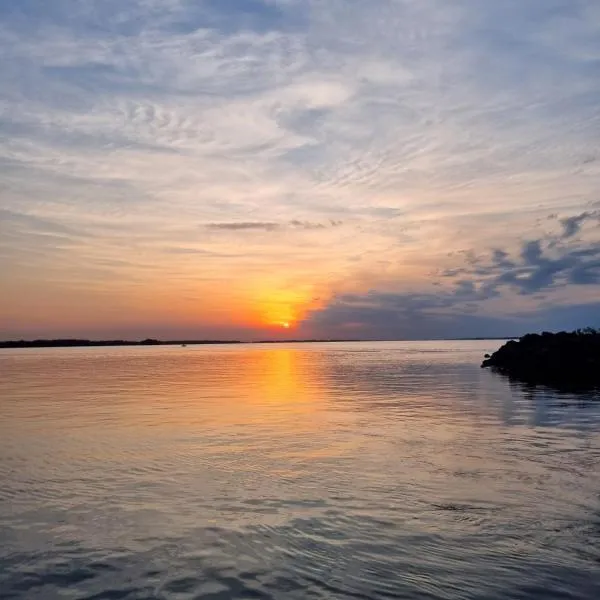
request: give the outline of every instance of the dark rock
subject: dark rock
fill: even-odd
[[[500,349],[484,360],[481,366],[491,368],[514,379],[536,384],[585,388],[600,386],[600,331],[589,328],[572,332],[528,334],[516,341],[512,340],[503,345]]]

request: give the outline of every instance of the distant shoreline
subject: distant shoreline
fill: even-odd
[[[106,347],[129,346],[148,346],[171,345],[199,345],[222,344],[239,344],[243,342],[235,340],[165,340],[147,339],[139,341],[123,340],[97,340],[75,339],[38,339],[36,340],[24,340],[0,341],[0,348],[29,348],[66,347]]]
[[[56,339],[16,340],[0,341],[0,349],[50,348],[89,347],[151,346],[167,346],[218,345],[241,344],[247,343],[252,344],[316,343],[334,343],[355,342],[370,343],[374,342],[443,341],[465,341],[506,340],[515,339],[516,335],[511,337],[496,337],[452,338],[425,340],[411,340],[407,339],[387,340],[380,340],[372,339],[368,340],[352,339],[300,339],[278,340],[259,340],[246,342],[239,340],[159,340],[150,338],[139,341],[123,340]]]

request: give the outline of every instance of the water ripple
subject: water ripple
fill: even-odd
[[[263,599],[267,600],[432,598],[463,599],[594,599],[600,597],[600,407],[596,399],[519,386],[478,368],[482,354],[495,349],[497,342],[397,343],[168,348],[63,349],[0,352],[0,597],[10,599]]]

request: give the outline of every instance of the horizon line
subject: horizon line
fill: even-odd
[[[27,340],[23,339],[0,340],[0,349],[38,348],[55,347],[104,347],[177,345],[181,346],[194,345],[274,344],[295,343],[355,343],[392,342],[425,341],[469,341],[502,340],[516,339],[521,336],[477,336],[475,337],[422,338],[375,338],[365,339],[349,338],[345,339],[339,338],[314,338],[280,339],[237,340],[199,339],[163,340],[152,338],[146,338],[142,340],[133,340],[113,339],[95,340],[80,338],[39,338]]]

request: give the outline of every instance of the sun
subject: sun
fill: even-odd
[[[290,330],[294,328],[295,326],[295,322],[291,320],[272,320],[269,324],[269,326],[274,328],[277,329]]]

